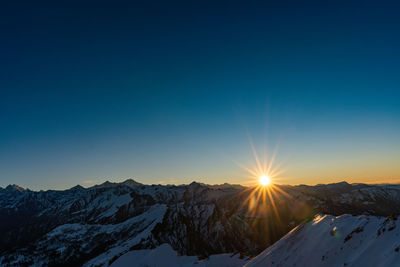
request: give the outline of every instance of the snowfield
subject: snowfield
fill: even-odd
[[[118,245],[99,255],[93,259],[84,264],[84,266],[101,266],[108,265],[108,263],[112,258],[117,257],[130,249],[133,246],[139,243],[143,239],[148,238],[151,234],[151,230],[153,230],[155,225],[161,221],[166,211],[166,205],[157,205],[145,213],[141,215],[128,220],[116,226],[112,225],[106,228],[104,232],[108,234],[112,234],[114,232],[119,232],[114,229],[117,227],[121,228],[128,227],[133,224],[139,222],[143,225],[141,231],[133,238],[129,239],[121,244]]]
[[[320,215],[315,217],[313,221],[297,227],[280,240],[245,265],[246,267],[285,266],[400,266],[400,230],[396,217],[388,218],[369,216],[359,216],[343,215],[338,217],[327,215]]]
[[[192,266],[199,267],[241,267],[246,263],[247,259],[240,259],[239,255],[227,254],[212,255],[208,259],[200,260],[195,256],[179,256],[177,252],[172,249],[170,245],[164,244],[154,249],[148,250],[141,250],[131,251],[118,258],[110,267],[132,267],[136,266],[157,267],[163,266],[186,267]]]

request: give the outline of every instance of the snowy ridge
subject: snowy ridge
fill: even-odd
[[[400,229],[397,219],[393,217],[389,218],[385,218],[372,216],[358,216],[344,215],[337,217],[329,215],[317,215],[313,221],[297,227],[280,240],[245,265],[247,267],[276,266],[400,266]]]
[[[115,262],[111,264],[111,267],[145,266],[150,267],[172,266],[177,267],[242,267],[247,262],[247,258],[241,259],[237,253],[236,255],[230,254],[225,254],[213,255],[206,259],[200,260],[195,256],[180,256],[167,244],[163,244],[156,248],[149,250],[139,250],[131,251],[118,258]]]
[[[113,243],[106,252],[94,258],[85,264],[85,266],[100,266],[107,265],[114,258],[126,252],[133,246],[137,244],[144,239],[149,238],[155,225],[162,221],[166,209],[166,205],[155,205],[147,211],[138,216],[129,219],[119,224],[86,224],[78,223],[61,225],[45,235],[42,239],[37,242],[36,249],[33,253],[28,251],[21,250],[17,261],[11,261],[7,264],[23,265],[23,264],[40,266],[47,265],[52,265],[51,259],[47,256],[56,253],[58,257],[62,258],[66,261],[73,260],[74,251],[71,247],[71,243],[75,247],[79,247],[81,251],[87,254],[92,252],[96,247],[99,241],[113,240]]]
[[[84,266],[101,266],[106,265],[110,262],[115,258],[125,253],[132,247],[137,244],[144,239],[151,237],[151,232],[157,224],[161,222],[165,213],[167,209],[165,205],[158,205],[153,207],[147,212],[122,223],[117,227],[128,227],[131,225],[136,225],[139,220],[143,226],[143,228],[134,227],[137,235],[125,241],[126,242],[117,243],[110,249],[104,253],[99,255],[93,259],[84,264]],[[107,233],[111,234],[118,231],[113,230],[115,226],[112,226],[106,229]]]

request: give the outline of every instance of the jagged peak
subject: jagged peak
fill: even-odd
[[[134,187],[143,185],[143,184],[136,181],[132,179],[128,179],[124,181],[119,183],[117,182],[112,182],[108,181],[108,180],[103,183],[102,184],[93,186],[93,187],[98,188],[116,187],[119,186],[124,185],[130,187]]]
[[[194,181],[192,182],[187,186],[191,187],[195,187],[208,186],[205,184]]]
[[[69,189],[71,190],[82,190],[86,189],[82,186],[78,184],[79,185],[77,185],[73,187]]]
[[[14,184],[10,185],[12,184],[8,185],[5,189],[6,190],[14,192],[16,191],[21,192],[25,191],[25,189],[24,188],[19,186],[19,185]]]
[[[116,183],[113,183],[107,180],[106,181],[100,184],[97,184],[89,188],[104,188],[113,187],[117,185]]]
[[[126,185],[132,187],[140,186],[143,185],[143,184],[136,181],[130,178],[128,179],[121,183],[121,184]]]
[[[99,185],[95,185],[94,187],[103,188],[109,187],[113,187],[119,184],[111,182],[107,180],[105,182]]]

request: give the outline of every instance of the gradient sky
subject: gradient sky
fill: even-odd
[[[237,1],[145,1],[108,5],[101,1],[86,4],[58,6],[53,2],[40,6],[35,2],[10,6],[14,0],[0,5],[0,186],[15,183],[32,189],[67,188],[79,184],[87,186],[107,180],[118,181],[133,178],[144,183],[188,183],[194,180],[207,183],[244,183],[247,174],[234,161],[251,166],[254,162],[249,141],[250,135],[260,155],[266,146],[269,156],[278,144],[277,162],[283,162],[284,173],[275,182],[293,184],[311,184],[341,181],[356,182],[400,182],[400,7],[396,2],[370,1]]]

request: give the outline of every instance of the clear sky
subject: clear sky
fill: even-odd
[[[13,183],[33,189],[61,188],[133,178],[144,183],[187,183],[194,180],[207,183],[244,183],[247,174],[235,162],[250,166],[254,161],[249,140],[250,135],[260,156],[266,146],[269,156],[279,143],[276,162],[283,162],[281,169],[286,170],[275,182],[293,184],[313,184],[339,181],[358,182],[399,182],[400,178],[400,8],[396,1],[214,1],[159,1],[101,2],[58,5],[54,1],[43,5],[10,1],[0,4],[0,187]]]

